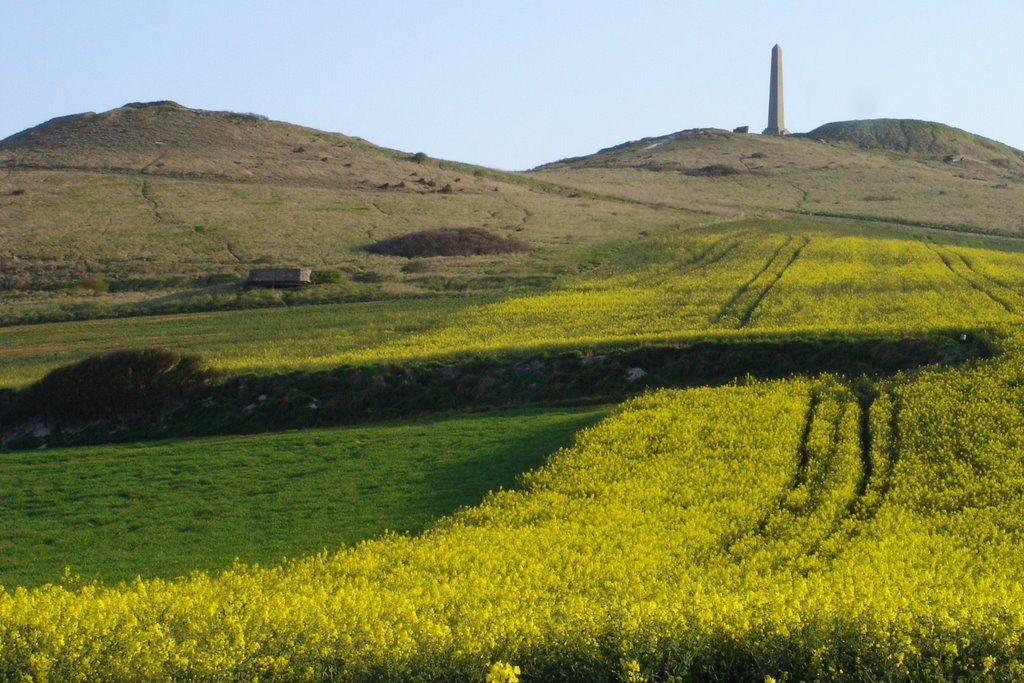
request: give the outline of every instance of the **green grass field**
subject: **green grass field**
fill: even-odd
[[[0,533],[0,585],[10,588],[60,580],[65,565],[81,577],[113,583],[138,576],[171,578],[194,571],[220,571],[233,561],[266,564],[353,544],[388,531],[418,533],[441,516],[480,502],[488,491],[516,486],[518,474],[541,465],[550,453],[572,443],[573,434],[608,414],[605,408],[580,408],[455,415],[361,427],[307,430],[266,435],[179,440],[164,442],[0,454],[0,512],[7,521]]]
[[[124,348],[162,347],[201,355],[216,362],[259,357],[273,349],[296,355],[343,351],[382,343],[392,338],[427,330],[443,321],[454,312],[469,305],[491,301],[493,297],[477,295],[393,300],[388,301],[188,314],[95,320],[7,327],[0,327],[0,344],[5,350],[0,360],[0,386],[17,386],[36,379],[49,368],[75,361],[95,353]],[[273,371],[275,367],[256,361],[248,367],[255,371]]]

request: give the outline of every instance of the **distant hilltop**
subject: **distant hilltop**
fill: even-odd
[[[880,149],[925,156],[962,156],[985,161],[1002,158],[1024,165],[1024,153],[1005,144],[940,123],[909,119],[873,119],[838,122],[825,124],[805,134],[808,138],[833,143],[849,143],[864,149]]]
[[[319,161],[333,156],[333,151],[344,148],[348,154],[406,158],[410,155],[376,146],[362,139],[271,120],[261,114],[193,109],[168,100],[130,104],[102,113],[89,112],[59,117],[0,140],[0,164],[28,166],[92,166],[147,165],[158,153],[176,150],[193,158],[206,158],[207,162],[200,165],[207,171],[219,170],[234,176],[239,158],[294,162],[309,157]],[[1010,170],[1024,173],[1024,153],[999,142],[939,123],[908,119],[875,119],[827,123],[807,133],[786,136],[869,150],[884,150],[915,156],[954,161],[960,157],[1005,166]],[[736,138],[754,143],[755,136],[712,128],[700,128],[618,144],[589,155],[562,160],[539,167],[593,162],[608,155],[642,151],[656,156],[676,142],[707,143]],[[175,159],[161,159],[160,164],[170,171]],[[147,169],[150,173],[158,170],[155,165]]]
[[[133,103],[102,113],[89,112],[59,117],[0,140],[0,165],[10,168],[120,171],[168,176],[217,178],[229,180],[289,179],[297,182],[335,186],[348,185],[379,175],[380,167],[407,159],[411,156],[371,144],[359,138],[276,121],[259,114],[193,109],[171,101]]]
[[[628,167],[656,171],[667,170],[699,175],[714,174],[712,166],[693,167],[696,149],[711,161],[717,156],[729,157],[733,172],[740,173],[750,170],[745,166],[735,164],[736,157],[775,155],[786,149],[795,151],[798,145],[813,141],[840,148],[893,153],[912,158],[950,163],[970,161],[1024,176],[1024,153],[1005,144],[940,123],[908,119],[876,119],[827,123],[809,132],[782,136],[761,136],[715,128],[697,128],[623,143],[602,149],[593,154],[564,159],[541,166],[534,170],[547,170],[595,167]],[[687,158],[685,162],[678,157],[681,153]],[[724,174],[730,169],[722,168]]]
[[[99,144],[129,146],[138,145],[172,145],[183,146],[214,137],[224,140],[239,137],[229,126],[233,124],[267,121],[266,116],[190,109],[172,101],[166,100],[146,103],[131,103],[103,113],[88,112],[54,118],[0,141],[0,150],[39,149],[84,144]]]

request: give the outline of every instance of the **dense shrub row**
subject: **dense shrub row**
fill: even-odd
[[[37,382],[13,394],[0,415],[5,425],[28,421],[42,421],[67,426],[98,420],[126,421],[139,416],[159,416],[184,401],[190,393],[209,384],[216,376],[198,357],[157,349],[121,350],[90,357],[80,362],[53,370]]]
[[[611,402],[654,388],[722,384],[743,377],[777,378],[800,373],[837,373],[849,376],[887,374],[928,364],[956,362],[992,353],[985,337],[975,336],[964,342],[946,333],[922,337],[745,342],[705,342],[679,347],[654,347],[587,354],[571,353],[513,358],[490,357],[455,363],[385,364],[370,366],[342,366],[329,371],[259,376],[237,376],[208,387],[212,376],[198,358],[151,350],[105,354],[50,373],[42,380],[10,397],[5,423],[45,422],[60,426],[98,420],[133,422],[131,431],[118,433],[118,438],[248,432],[372,421],[450,410],[483,409],[539,404]],[[72,432],[59,437],[67,443],[87,443],[112,439],[108,429]],[[30,447],[42,442],[26,437],[19,445]]]

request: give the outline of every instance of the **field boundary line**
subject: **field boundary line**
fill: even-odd
[[[1020,242],[1024,239],[1024,235],[1012,233],[999,229],[987,229],[968,224],[945,224],[936,222],[863,214],[792,209],[777,209],[781,213],[815,218],[834,219],[849,221],[886,224],[896,226],[914,228],[930,232],[944,234],[954,234],[986,239],[1000,239]]]

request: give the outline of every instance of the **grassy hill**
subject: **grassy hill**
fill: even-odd
[[[734,133],[715,129],[697,129],[625,143],[584,157],[568,159],[538,167],[530,175],[599,192],[615,192],[643,201],[661,201],[674,206],[717,212],[733,210],[748,213],[780,212],[854,216],[865,219],[915,223],[948,229],[1011,235],[1024,235],[1024,158],[1018,150],[943,125],[912,121],[868,121],[827,124],[805,135],[778,137]]]
[[[526,177],[380,148],[359,139],[268,120],[255,115],[193,110],[168,102],[129,105],[109,112],[61,117],[0,141],[0,267],[0,294],[4,301],[0,322],[281,304],[282,294],[244,292],[234,285],[253,266],[302,265],[331,272],[330,283],[304,295],[308,300],[343,300],[538,286],[610,243],[637,237],[639,224],[651,229],[694,223],[695,214],[589,196]],[[376,241],[420,230],[463,227],[483,229],[499,237],[513,237],[533,247],[527,255],[410,259],[373,255],[365,248]]]
[[[919,158],[942,160],[948,163],[961,163],[969,159],[981,163],[988,163],[1019,176],[1024,175],[1024,153],[1006,145],[941,123],[904,119],[876,119],[838,122],[825,124],[805,134],[807,138],[830,143],[848,143],[859,148],[888,150]]]
[[[845,216],[1006,235],[1024,234],[1024,161],[1017,150],[940,124],[888,120],[827,124],[804,136],[777,138],[702,128],[618,145],[589,156],[549,164],[526,174],[513,174],[382,148],[360,139],[269,120],[257,115],[189,109],[173,102],[132,103],[113,111],[60,117],[0,141],[0,301],[0,324],[9,323],[475,292],[505,293],[541,289],[651,232],[670,231],[743,215],[781,212]],[[419,231],[468,227],[528,244],[528,253],[453,257],[402,258],[371,253],[367,248],[376,242]],[[247,291],[238,284],[250,268],[291,265],[320,269],[324,285],[298,292]]]

